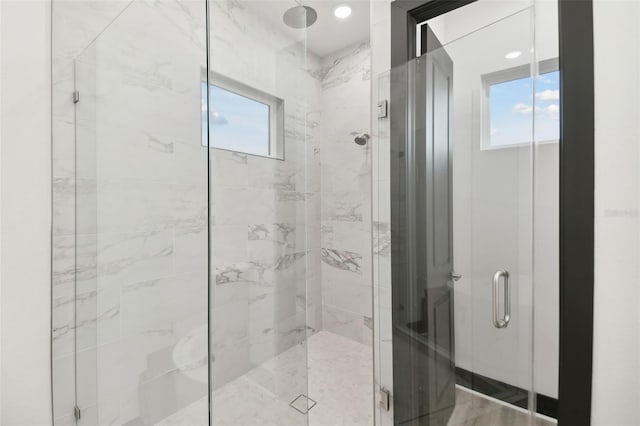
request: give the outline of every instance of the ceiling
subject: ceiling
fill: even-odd
[[[306,29],[307,50],[320,57],[324,57],[341,49],[365,40],[369,41],[370,13],[368,0],[311,0],[302,2],[303,5],[314,8],[318,15],[317,20],[311,27]],[[285,25],[282,18],[285,11],[296,4],[292,1],[257,1],[252,3],[263,17],[272,23],[282,27],[283,32],[291,34],[293,38],[299,39],[305,30],[301,29],[295,30]],[[336,18],[333,13],[336,6],[344,4],[349,5],[352,9],[352,15],[345,19]]]
[[[529,0],[480,0],[466,6],[431,19],[427,23],[453,59],[459,63],[472,62],[475,68],[485,73],[511,68],[515,66],[527,64],[534,60],[532,47],[535,47],[535,60],[539,61],[558,57],[557,3],[549,1],[540,2],[535,9],[531,8]],[[512,59],[506,58],[506,53],[520,50],[521,56]],[[534,39],[531,29],[533,24],[532,17],[537,20],[537,29]]]

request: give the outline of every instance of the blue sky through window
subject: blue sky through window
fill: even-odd
[[[266,156],[270,155],[270,106],[250,98],[235,93],[214,85],[210,85],[209,100],[211,105],[209,119],[210,147],[219,148],[252,154]],[[206,125],[206,83],[202,82],[203,133],[202,138],[204,146],[207,142]]]
[[[531,77],[527,77],[491,85],[489,89],[490,139],[490,146],[502,146],[530,142],[532,138],[531,122],[534,105],[532,98],[532,81]],[[538,76],[536,81],[535,106],[536,111],[535,132],[535,141],[559,140],[559,71],[553,71]]]

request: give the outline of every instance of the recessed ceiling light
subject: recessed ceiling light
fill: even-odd
[[[352,11],[351,7],[347,5],[338,5],[334,10],[334,14],[337,18],[344,19],[350,16],[352,12]]]
[[[520,51],[514,51],[507,53],[505,56],[506,59],[514,59],[519,57],[523,53]]]

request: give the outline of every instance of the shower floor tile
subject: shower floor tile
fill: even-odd
[[[320,331],[308,339],[306,350],[304,345],[295,346],[213,392],[213,425],[218,426],[307,426],[307,416],[309,426],[373,426],[373,363],[371,347],[326,331]],[[208,401],[204,398],[161,422],[155,426],[189,426],[202,424],[202,415]],[[304,415],[288,404],[302,393],[318,403]],[[308,371],[308,386],[304,373]]]
[[[374,421],[373,416],[373,351],[371,347],[333,333],[325,331],[321,331],[312,336],[308,341],[309,364],[309,397],[318,402],[309,412],[309,426],[372,426]]]
[[[305,349],[304,345],[295,346],[240,377],[224,385],[213,393],[213,426],[307,426],[307,419],[309,426],[373,426],[373,364],[371,347],[326,331],[320,331],[309,338]],[[447,426],[528,426],[528,414],[458,386],[456,407]],[[203,399],[157,424],[156,426],[186,426],[205,425],[202,418],[207,409],[207,399]],[[301,395],[306,395],[317,403],[305,415],[290,406],[290,402]],[[552,426],[554,422],[539,418],[535,421],[535,426]],[[308,389],[304,374],[308,370]]]

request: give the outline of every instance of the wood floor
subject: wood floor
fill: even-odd
[[[457,387],[456,402],[456,407],[447,426],[528,426],[534,424],[536,426],[551,426],[557,423],[540,418],[535,418],[532,423],[529,414],[523,410],[519,410],[510,406],[496,402],[490,399],[475,393],[468,391],[461,387]]]

